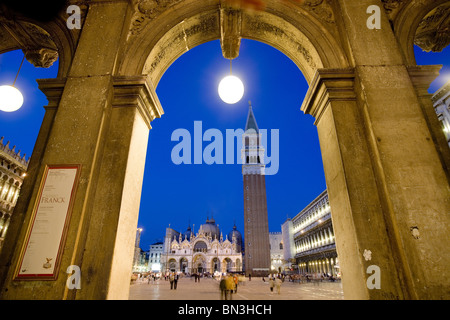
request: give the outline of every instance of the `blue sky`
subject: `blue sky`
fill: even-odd
[[[279,172],[275,175],[266,177],[266,185],[270,231],[280,231],[280,226],[287,218],[295,215],[326,188],[318,138],[313,118],[299,111],[307,89],[307,84],[301,72],[290,59],[274,48],[259,42],[243,39],[239,57],[233,61],[233,74],[241,78],[245,86],[244,98],[234,106],[222,103],[216,91],[221,78],[229,73],[229,61],[222,57],[219,41],[213,41],[194,48],[175,61],[163,76],[156,90],[166,114],[154,121],[150,133],[138,226],[143,228],[141,247],[146,250],[150,244],[163,237],[165,229],[170,223],[173,228],[184,232],[189,224],[195,225],[195,231],[209,217],[213,216],[225,236],[236,222],[239,231],[243,232],[243,192],[241,168],[240,164],[228,165],[175,165],[171,159],[172,148],[179,142],[171,141],[172,132],[177,129],[187,129],[193,135],[194,121],[202,121],[203,132],[212,128],[220,130],[224,136],[227,129],[244,129],[250,99],[260,129],[278,129],[280,134]],[[56,77],[58,63],[48,69],[37,69],[25,60],[16,85],[23,92],[25,101],[22,109],[13,113],[0,112],[0,135],[30,156],[45,112],[43,106],[47,104],[46,98],[37,87],[36,79]],[[444,68],[430,89],[430,93],[434,92],[450,79],[450,48],[441,53],[424,53],[419,48],[415,48],[418,65],[443,64]],[[0,55],[0,85],[12,84],[23,55],[21,51],[14,51]],[[203,148],[210,143],[204,141]]]

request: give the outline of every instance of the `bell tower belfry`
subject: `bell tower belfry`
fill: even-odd
[[[243,139],[241,155],[243,164],[242,168],[244,192],[245,258],[245,270],[247,275],[258,276],[268,275],[270,268],[270,254],[269,235],[267,205],[265,182],[264,148],[261,142],[261,135],[258,128],[251,104],[249,101],[249,110]]]

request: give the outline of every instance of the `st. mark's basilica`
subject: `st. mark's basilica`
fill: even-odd
[[[243,267],[242,236],[235,226],[229,233],[224,236],[213,218],[208,218],[195,234],[189,225],[184,233],[180,233],[169,227],[166,230],[164,245],[164,252],[161,263],[163,270],[169,270],[173,272],[180,272],[192,274],[197,273],[208,273],[212,274],[216,272],[221,272],[219,273],[242,271]]]

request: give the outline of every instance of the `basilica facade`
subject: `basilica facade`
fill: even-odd
[[[189,226],[184,233],[178,232],[171,228],[167,228],[164,243],[163,253],[161,259],[162,271],[181,272],[188,274],[201,273],[207,273],[212,274],[216,272],[224,273],[229,272],[239,272],[243,270],[242,237],[236,226],[224,237],[214,219],[207,219],[205,223],[201,225],[197,233]]]

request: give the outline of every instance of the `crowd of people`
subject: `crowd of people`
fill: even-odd
[[[217,281],[219,285],[220,297],[221,300],[232,300],[234,294],[236,294],[240,284],[244,284],[247,279],[243,274],[239,274],[221,273],[217,272],[213,274],[205,273],[200,273],[186,274],[178,272],[155,273],[151,272],[150,273],[140,274],[134,274],[134,281],[138,282],[151,284],[156,282],[156,280],[163,279],[169,282],[170,286],[170,290],[177,290],[178,282],[181,277],[189,277],[198,283],[202,277],[211,278]],[[274,293],[281,294],[281,284],[286,281],[302,284],[303,283],[313,283],[318,285],[320,282],[327,281],[334,282],[340,280],[339,276],[335,276],[330,274],[322,273],[284,274],[281,273],[277,274],[270,274],[267,278],[262,276],[261,280],[264,282],[268,282],[271,295]],[[248,275],[248,281],[251,281],[251,275]]]
[[[236,293],[238,288],[239,280],[238,275],[234,274],[235,275],[229,274],[227,275],[222,275],[219,280],[219,285],[221,296],[220,294],[220,299],[223,300],[232,300],[232,295]]]
[[[288,281],[292,282],[303,283],[308,283],[312,282],[317,284],[318,283],[325,281],[333,282],[341,280],[339,276],[335,276],[331,274],[321,273],[304,273],[302,274],[292,274],[288,276]]]

